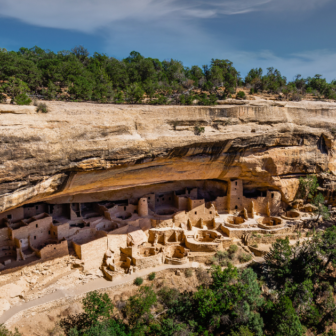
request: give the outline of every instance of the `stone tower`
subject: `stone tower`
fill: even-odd
[[[148,216],[148,205],[147,198],[143,197],[145,198],[140,198],[138,202],[138,214],[140,217],[144,217]]]

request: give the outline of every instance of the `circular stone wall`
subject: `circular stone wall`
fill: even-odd
[[[237,216],[230,216],[228,217],[227,217],[226,221],[230,224],[243,224],[245,221],[245,219],[241,217]]]
[[[113,215],[113,216],[119,219],[125,220],[131,218],[132,216],[133,215],[129,212],[119,212],[114,214]]]

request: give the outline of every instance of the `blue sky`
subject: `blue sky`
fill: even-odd
[[[304,76],[321,74],[329,80],[336,79],[336,46],[335,42],[336,24],[336,0],[137,0],[0,0],[0,47],[10,50],[18,50],[21,46],[28,47],[37,46],[55,51],[69,49],[76,45],[84,45],[91,53],[95,51],[119,58],[127,57],[132,50],[138,51],[145,56],[158,58],[162,60],[172,58],[180,60],[187,66],[208,64],[212,58],[230,59],[243,76],[253,67],[261,67],[265,69],[270,66],[277,68],[290,80],[298,73]]]

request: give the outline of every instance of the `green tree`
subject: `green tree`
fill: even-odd
[[[87,296],[82,300],[83,305],[84,313],[78,314],[74,316],[70,316],[60,321],[60,326],[64,331],[66,335],[70,335],[72,329],[75,329],[78,335],[85,335],[87,330],[93,328],[98,322],[104,324],[108,324],[111,319],[114,319],[113,315],[113,311],[114,307],[110,299],[107,294],[101,294],[95,291],[87,294]],[[116,323],[121,323],[116,320]],[[100,326],[96,327],[100,329]]]
[[[147,96],[152,100],[153,97],[157,90],[157,84],[150,80],[147,80],[144,84],[144,90]]]
[[[45,94],[48,99],[51,100],[55,99],[59,90],[59,86],[58,88],[51,80],[48,82],[48,86],[46,91]]]
[[[330,227],[323,232],[319,232],[313,235],[310,240],[296,245],[290,245],[288,238],[284,240],[279,240],[273,245],[269,254],[265,257],[266,261],[265,275],[276,289],[279,296],[284,296],[289,297],[302,323],[309,327],[314,328],[321,333],[325,331],[327,326],[336,319],[336,306],[333,300],[333,282],[334,284],[333,270],[336,265],[336,227]]]
[[[68,92],[72,95],[73,99],[78,100],[90,100],[92,96],[93,90],[94,85],[92,81],[86,77],[82,76],[76,77],[72,85],[70,85]]]
[[[292,302],[288,297],[284,296],[280,298],[278,303],[274,307],[272,319],[272,324],[273,334],[276,336],[300,336],[305,333],[305,329],[301,324],[298,316],[295,311],[293,307]]]
[[[248,327],[245,326],[241,326],[238,331],[234,332],[236,331],[231,332],[230,336],[253,336],[254,334],[250,331]]]
[[[88,58],[90,54],[86,48],[85,48],[81,45],[77,46],[75,46],[75,47],[71,49],[71,51],[82,63],[86,61]]]
[[[314,199],[314,204],[317,208],[316,212],[317,216],[316,221],[318,221],[321,217],[325,220],[329,219],[330,217],[330,213],[327,206],[323,205],[325,204],[325,200],[323,195],[320,192]]]
[[[128,86],[125,91],[126,99],[127,102],[132,104],[139,103],[140,103],[143,98],[144,92],[140,84],[136,83],[135,83]]]
[[[33,101],[25,94],[20,94],[15,97],[14,102],[18,105],[28,105]]]
[[[316,175],[308,175],[304,178],[300,177],[299,180],[299,190],[305,202],[309,199],[307,198],[313,198],[316,192],[319,185],[318,186],[318,181]]]
[[[212,59],[210,68],[208,72],[207,79],[212,82],[216,86],[224,86],[223,97],[224,98],[228,97],[230,93],[231,94],[235,92],[240,76],[238,71],[233,67],[233,63],[231,61],[227,60]]]
[[[141,329],[146,325],[148,326],[151,322],[153,320],[153,316],[151,312],[151,308],[157,301],[157,297],[152,287],[142,286],[136,295],[130,297],[127,302],[125,307],[124,307],[123,311],[128,320],[128,322],[132,329],[136,330]]]
[[[3,83],[1,87],[1,91],[9,95],[12,99],[12,101],[15,101],[15,98],[20,95],[29,93],[29,88],[27,84],[20,79],[14,77],[10,77],[7,82]]]
[[[256,69],[251,69],[245,78],[245,85],[248,84],[252,86],[253,93],[263,89],[262,84],[262,78],[263,70],[260,68],[254,68]]]

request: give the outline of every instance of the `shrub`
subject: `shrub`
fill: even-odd
[[[46,104],[44,103],[38,103],[36,108],[36,112],[48,113],[46,112],[48,112],[48,108]]]
[[[258,248],[258,244],[257,243],[253,243],[251,246],[255,248]]]
[[[22,334],[18,332],[17,328],[15,329],[15,333],[13,333],[7,329],[4,325],[0,324],[0,336],[21,336]]]
[[[193,274],[193,270],[191,269],[186,269],[185,272],[185,276],[188,278],[192,276]]]
[[[176,288],[162,287],[158,292],[158,296],[160,300],[161,304],[162,302],[164,306],[168,307],[172,307],[178,300],[180,293]]]
[[[218,264],[221,266],[227,266],[228,261],[228,257],[229,255],[227,251],[218,251],[212,259],[213,263]]]
[[[148,104],[155,105],[167,105],[168,103],[168,98],[162,94],[160,95],[156,95],[155,98],[157,99],[152,100],[149,102],[148,103]]]
[[[230,254],[233,254],[237,252],[238,250],[238,246],[236,245],[231,245],[228,250],[229,255]]]
[[[236,95],[236,99],[246,99],[246,96],[244,91],[239,91]]]
[[[205,128],[204,127],[196,126],[194,127],[194,131],[196,135],[200,135],[205,132]]]
[[[227,126],[232,124],[232,120],[233,119],[229,118],[228,119],[224,121],[224,125]]]
[[[216,105],[217,103],[217,96],[214,94],[210,94],[209,98],[205,93],[204,93],[199,96],[198,97],[198,105],[206,105],[204,106],[212,105]]]
[[[153,280],[154,280],[156,276],[155,272],[153,272],[149,274],[148,279],[152,281]]]
[[[134,280],[134,284],[138,286],[140,286],[143,282],[143,278],[139,277],[138,277]]]
[[[119,91],[115,94],[114,98],[114,102],[117,104],[121,104],[125,102],[124,96],[123,92]]]
[[[17,95],[14,100],[14,102],[18,105],[28,105],[33,101],[24,93]]]
[[[207,270],[202,267],[198,267],[195,272],[197,278],[202,284],[209,285],[211,281],[211,277],[207,271]]]
[[[250,261],[252,258],[252,256],[251,255],[246,253],[243,253],[238,257],[240,262],[243,263]]]
[[[132,104],[141,103],[141,101],[144,95],[144,91],[139,83],[135,83],[128,86],[125,91],[126,95],[126,100],[127,102]]]
[[[126,317],[130,326],[134,327],[134,326],[148,323],[152,319],[151,310],[152,306],[157,303],[157,297],[155,292],[154,292],[152,287],[146,286],[142,286],[135,295],[130,297],[127,301],[126,305],[123,310],[124,317]],[[116,333],[112,333],[109,335],[116,335]],[[101,335],[100,333],[95,335]],[[132,333],[133,335],[137,333]]]
[[[241,326],[237,332],[231,331],[233,332],[229,335],[232,336],[253,336],[254,334],[250,331],[248,327],[244,326]]]

